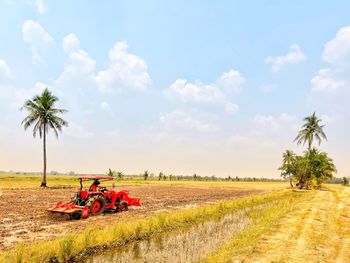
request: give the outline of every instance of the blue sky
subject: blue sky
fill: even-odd
[[[350,173],[346,158],[350,125],[345,121],[349,118],[350,80],[350,30],[350,1],[292,1],[135,1],[98,1],[0,0],[0,109],[2,120],[0,127],[0,170],[26,170],[39,171],[41,167],[41,149],[39,139],[32,140],[30,132],[24,132],[20,124],[26,113],[18,111],[25,99],[41,92],[44,87],[49,87],[60,99],[59,105],[70,110],[64,117],[71,123],[57,141],[53,135],[49,143],[49,169],[62,171],[101,172],[111,168],[129,173],[141,172],[146,169],[156,172],[187,174],[198,173],[202,175],[276,177],[282,151],[288,148],[301,152],[303,147],[296,147],[292,142],[303,117],[315,111],[324,121],[329,139],[321,148],[330,152],[338,166],[340,177]]]

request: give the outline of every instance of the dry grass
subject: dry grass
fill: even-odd
[[[221,220],[211,220],[188,229],[157,236],[157,237],[139,242],[135,242],[111,251],[93,257],[93,262],[117,262],[121,263],[134,262],[176,262],[180,263],[191,262],[197,262],[211,252],[219,247],[222,243],[227,241],[232,235],[248,226],[252,222],[247,215],[246,210],[243,209],[238,212],[224,216]]]
[[[282,205],[277,211],[273,207],[270,213],[259,213],[252,228],[235,237],[212,255],[208,258],[208,262],[320,262],[349,262],[350,254],[350,234],[349,230],[350,220],[350,188],[337,185],[327,185],[328,190],[314,191],[307,192],[308,197],[301,202],[286,206]],[[252,219],[256,216],[252,215]]]
[[[33,175],[25,175],[5,174],[0,174],[0,189],[16,189],[35,188],[39,188],[42,178],[41,176],[32,174]],[[48,176],[47,179],[48,185],[51,187],[61,187],[78,186],[79,184],[78,180],[73,176]]]
[[[22,244],[12,251],[4,252],[0,254],[0,262],[21,262],[20,259],[24,259],[24,262],[43,262],[55,258],[64,261],[71,257],[76,256],[88,248],[113,244],[117,246],[131,241],[143,239],[167,231],[188,228],[195,225],[244,209],[250,208],[265,204],[276,202],[281,202],[278,200],[294,200],[297,195],[291,191],[286,190],[272,193],[261,196],[243,198],[230,201],[224,201],[214,205],[206,206],[188,210],[182,210],[170,213],[160,213],[147,218],[130,221],[124,221],[108,227],[97,229],[89,229],[80,234],[74,233],[64,238],[48,242],[40,242],[30,245],[24,245]]]
[[[170,181],[146,180],[142,178],[126,178],[121,180],[114,180],[115,184],[122,186],[145,186],[149,185],[160,186],[171,186],[204,187],[232,188],[241,189],[264,190],[279,190],[287,188],[289,184],[285,182],[246,182],[238,181],[240,182],[230,181],[190,181],[174,180]],[[0,174],[0,189],[16,189],[35,188],[39,188],[41,181],[41,176],[32,174],[32,175],[1,174]],[[54,176],[48,175],[47,180],[48,187],[79,187],[78,176]],[[107,182],[103,185],[110,186],[114,183],[112,182]]]

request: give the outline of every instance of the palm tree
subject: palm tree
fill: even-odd
[[[123,178],[124,174],[121,172],[117,172],[116,174],[117,178],[121,180]]]
[[[282,171],[281,174],[281,176],[286,179],[288,176],[289,178],[291,187],[293,188],[292,176],[294,171],[294,163],[296,155],[295,155],[293,151],[287,149],[285,153],[283,153],[283,158],[281,167],[278,169]]]
[[[333,174],[337,172],[336,166],[335,165],[333,161],[325,152],[321,152],[316,149],[313,149],[310,151],[305,152],[305,156],[308,160],[309,166],[309,171],[311,175],[311,177],[315,179],[318,188],[321,186],[322,182],[329,180],[333,178]]]
[[[63,126],[68,126],[68,123],[57,115],[67,112],[67,110],[55,108],[55,104],[59,99],[55,96],[46,88],[41,95],[37,95],[30,99],[26,100],[22,108],[28,111],[28,115],[22,122],[26,131],[30,126],[34,125],[33,130],[33,137],[36,137],[36,134],[39,133],[40,138],[43,138],[43,176],[42,180],[41,187],[46,187],[46,162],[47,164],[46,155],[46,136],[49,130],[52,129],[58,139],[58,132],[61,132]]]
[[[143,175],[144,176],[144,180],[147,180],[149,176],[149,172],[146,170]]]
[[[317,117],[314,112],[311,116],[308,116],[304,118],[304,122],[305,122],[294,141],[295,142],[296,141],[298,145],[303,144],[304,146],[307,141],[308,145],[308,150],[310,151],[312,147],[312,145],[314,138],[318,141],[319,145],[323,139],[327,140],[326,134],[323,132],[324,125],[319,125],[322,120]]]
[[[107,171],[106,175],[109,176],[113,177],[115,174],[115,172],[110,169],[112,168],[109,168],[108,173]]]

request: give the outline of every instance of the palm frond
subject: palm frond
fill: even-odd
[[[35,138],[38,132],[41,139],[43,135],[44,127],[47,134],[49,129],[53,129],[54,132],[57,138],[58,136],[58,132],[61,132],[63,126],[68,126],[68,122],[57,116],[68,111],[64,109],[55,108],[54,105],[59,99],[55,96],[46,88],[41,95],[36,95],[30,100],[26,100],[21,108],[21,110],[25,109],[29,113],[27,117],[26,116],[22,122],[25,130],[34,125],[33,130],[33,135]]]

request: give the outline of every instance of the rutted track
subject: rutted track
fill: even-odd
[[[330,190],[315,192],[312,199],[300,203],[293,212],[289,213],[279,224],[273,232],[265,235],[254,247],[254,254],[240,259],[252,262],[349,262],[350,252],[350,234],[348,230],[350,223],[350,188],[334,188]]]

